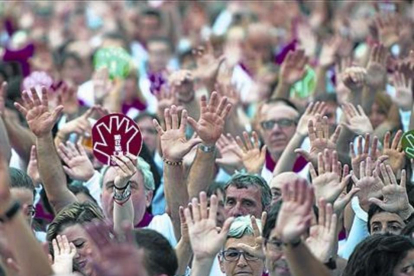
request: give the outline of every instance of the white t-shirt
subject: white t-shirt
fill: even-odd
[[[164,236],[170,243],[173,248],[175,248],[177,244],[177,240],[175,236],[174,229],[170,216],[167,214],[162,214],[164,215],[160,215],[154,216],[151,222],[148,226],[147,229],[155,230],[156,231]]]

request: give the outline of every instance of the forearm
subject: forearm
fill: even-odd
[[[273,172],[274,177],[275,176],[281,173],[291,171],[293,170],[294,162],[295,164],[296,156],[295,149],[299,148],[303,142],[306,136],[298,133],[296,132],[292,138],[283,152]]]
[[[177,275],[185,275],[188,266],[192,256],[192,251],[190,243],[186,242],[181,239],[180,240],[175,249],[178,261],[178,268],[176,274]]]
[[[49,201],[54,209],[55,213],[57,213],[67,205],[77,201],[77,200],[73,193],[68,189],[65,175],[60,160],[53,143],[53,139],[51,134],[44,137],[40,137],[36,138],[38,159],[39,173]]]
[[[287,260],[292,275],[299,276],[317,275],[320,276],[329,276],[331,275],[328,269],[318,260],[312,254],[305,244],[302,241],[299,245],[294,247],[290,246],[286,246],[284,249],[285,256]]]
[[[326,94],[326,74],[327,70],[325,67],[319,66],[318,67],[316,71],[316,83],[315,88],[313,94],[314,97]]]
[[[211,268],[213,264],[214,260],[213,258],[201,260],[197,260],[197,258],[194,258],[192,265],[192,267],[191,276],[209,276],[210,274]]]
[[[378,91],[367,86],[365,86],[362,92],[361,105],[363,107],[364,111],[366,114],[370,114],[371,110],[371,108],[375,100],[376,95]]]
[[[31,148],[35,143],[35,137],[31,131],[13,122],[8,119],[4,119],[4,126],[7,131],[9,141],[12,148],[16,151],[19,156],[27,162],[29,161]]]
[[[32,276],[49,276],[54,274],[48,260],[47,256],[44,252],[41,246],[37,241],[22,212],[20,210],[13,219],[3,224],[4,230],[16,260],[21,270],[19,275]]]
[[[278,84],[276,88],[272,94],[271,99],[278,98],[280,98],[289,99],[290,95],[290,85],[286,83],[281,80]]]
[[[189,199],[187,187],[185,184],[184,177],[183,173],[184,171],[182,166],[174,166],[166,164],[164,166],[164,191],[170,215],[174,228],[175,235],[177,239],[180,239],[181,235],[179,209],[180,206],[187,206]]]
[[[123,234],[123,228],[122,226],[127,223],[132,229],[134,226],[134,211],[133,204],[131,198],[129,198],[125,203],[121,204],[114,202],[113,218],[114,226],[114,231],[119,234]]]
[[[198,196],[201,191],[206,191],[209,186],[214,179],[215,163],[215,152],[205,152],[198,148],[197,150],[196,157],[190,171],[188,178],[188,190],[189,198],[199,197]]]

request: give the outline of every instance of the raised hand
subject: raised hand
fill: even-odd
[[[197,123],[194,118],[188,117],[188,121],[193,128],[201,139],[204,145],[209,146],[214,146],[217,141],[220,137],[223,132],[224,128],[225,120],[231,109],[231,104],[227,104],[227,99],[226,97],[219,99],[217,92],[213,92],[210,99],[208,103],[206,97],[202,96],[200,100],[200,117]]]
[[[341,77],[342,81],[347,88],[353,92],[357,92],[362,90],[363,86],[365,85],[366,79],[367,70],[365,68],[354,66],[353,66],[345,68]]]
[[[343,123],[343,126],[344,125],[353,132],[358,135],[362,135],[367,133],[371,133],[373,132],[373,128],[371,123],[368,117],[365,113],[362,107],[363,106],[358,105],[356,109],[353,104],[349,103],[346,103],[343,105],[343,109],[347,123]]]
[[[62,165],[65,172],[71,179],[78,180],[86,182],[94,175],[94,167],[81,143],[78,143],[76,147],[72,142],[68,141],[67,140],[66,145],[61,142],[57,149],[58,154],[63,161],[67,165]]]
[[[319,212],[318,219],[318,223],[310,227],[310,234],[306,241],[307,246],[316,257],[323,263],[327,263],[331,257],[332,257],[336,254],[335,249],[336,249],[337,231],[337,215],[333,211],[332,204],[328,203],[322,198],[318,202]]]
[[[303,78],[306,72],[306,64],[308,63],[308,59],[305,55],[305,52],[302,50],[297,50],[293,52],[291,50],[287,55],[281,66],[280,75],[280,81],[285,83],[291,85],[295,83]]]
[[[191,72],[187,70],[181,70],[174,72],[169,76],[169,80],[168,80],[170,87],[174,87],[171,89],[174,89],[175,93],[172,93],[174,96],[176,92],[176,94],[178,98],[178,100],[182,102],[187,103],[193,100],[195,96],[193,76]]]
[[[312,208],[314,200],[314,194],[313,187],[308,185],[305,179],[299,179],[294,182],[283,185],[282,192],[283,203],[279,212],[275,229],[277,235],[284,244],[294,244],[300,241],[302,234],[309,228],[312,217]]]
[[[262,229],[259,229],[255,216],[251,216],[251,221],[254,232],[255,243],[253,247],[247,244],[242,243],[238,244],[238,247],[242,250],[260,259],[265,260],[265,254],[263,246],[264,242],[264,240],[261,234],[267,218],[267,213],[263,211],[262,215],[261,220]]]
[[[240,95],[232,84],[228,83],[226,84],[218,82],[217,84],[216,82],[216,90],[220,97],[227,97],[228,101],[232,106],[232,111],[236,111],[238,106],[240,102]]]
[[[393,140],[391,144],[390,143],[391,137],[391,133],[387,132],[384,137],[383,148],[383,155],[387,155],[389,157],[387,162],[388,162],[392,169],[395,174],[398,174],[400,170],[404,168],[405,166],[406,159],[405,158],[405,153],[402,149],[402,147],[401,143],[403,134],[402,130],[399,130],[395,135]]]
[[[77,133],[75,134],[82,135],[86,134],[90,135],[92,127],[88,119],[91,117],[95,110],[99,109],[97,108],[99,107],[95,106],[86,111],[84,114],[75,119],[64,124],[62,128],[58,131],[58,136],[62,138],[62,140],[72,133]]]
[[[378,138],[375,136],[371,145],[370,144],[371,137],[370,133],[365,135],[365,140],[364,145],[362,141],[362,136],[357,137],[357,152],[355,152],[354,145],[352,141],[350,144],[350,152],[352,168],[353,172],[356,177],[359,177],[360,167],[361,162],[366,160],[368,156],[372,159],[370,160],[377,163],[382,163],[389,157],[385,155],[380,156],[380,152],[378,149]]]
[[[238,135],[236,138],[237,143],[242,152],[242,162],[248,173],[256,174],[260,174],[264,164],[266,155],[266,150],[267,148],[265,144],[260,150],[259,139],[257,133],[252,131],[253,144],[247,132],[243,132],[244,142]]]
[[[211,91],[213,90],[221,64],[226,60],[225,55],[218,58],[214,57],[213,48],[211,43],[207,43],[207,47],[205,48],[201,46],[192,52],[195,56],[197,65],[197,69],[192,72],[195,79],[199,79],[206,85],[208,90]]]
[[[185,133],[188,118],[187,111],[183,110],[181,114],[181,123],[179,120],[176,106],[174,104],[170,109],[166,108],[164,112],[165,124],[165,132],[156,119],[152,120],[160,138],[161,144],[161,148],[164,159],[169,161],[176,162],[182,161],[184,157],[193,147],[201,142],[201,138],[193,138],[187,141]]]
[[[224,244],[229,230],[234,218],[228,218],[224,223],[221,232],[217,230],[216,220],[218,204],[218,198],[213,194],[210,199],[210,209],[208,212],[207,201],[207,197],[205,192],[200,192],[200,202],[195,198],[192,199],[192,213],[188,207],[183,211],[188,225],[190,240],[194,255],[194,258],[198,260],[209,259],[214,259]]]
[[[32,180],[35,186],[36,186],[41,183],[41,180],[38,168],[38,163],[37,158],[36,147],[34,144],[31,149],[30,158],[27,168],[27,173]]]
[[[116,176],[114,180],[114,185],[116,189],[121,190],[127,186],[129,181],[133,175],[137,172],[137,157],[129,153],[127,155],[123,156],[112,156],[112,161],[116,163],[117,166],[115,167],[116,171]]]
[[[405,75],[399,72],[395,72],[394,75],[394,85],[396,92],[396,94],[393,100],[397,104],[399,108],[405,111],[411,110],[413,102],[413,94],[412,89],[413,85],[412,78],[410,77],[405,78]]]
[[[52,267],[54,272],[57,274],[69,274],[73,272],[73,259],[76,254],[76,248],[74,244],[69,242],[65,235],[57,235],[56,239],[53,239],[52,242],[54,257],[53,263]]]
[[[319,66],[320,66],[324,68],[328,68],[334,64],[335,62],[336,54],[341,43],[341,38],[338,36],[334,36],[328,40],[323,43],[321,52],[319,58]]]
[[[336,144],[338,140],[341,128],[338,125],[333,135],[330,138],[329,132],[329,128],[328,119],[325,115],[321,120],[321,115],[316,115],[316,120],[315,124],[311,119],[308,123],[308,130],[311,148],[309,153],[302,149],[296,149],[295,153],[301,154],[308,162],[312,162],[316,166],[318,158],[318,154],[323,152],[326,149],[331,150],[331,151],[336,149]]]
[[[400,26],[399,21],[396,14],[392,14],[386,13],[388,14],[380,14],[376,16],[375,21],[378,32],[380,42],[386,47],[390,47],[399,41],[399,30]]]
[[[409,203],[406,187],[406,174],[405,170],[402,170],[401,175],[400,185],[398,185],[395,175],[392,170],[392,168],[388,165],[381,164],[380,167],[381,173],[384,180],[384,186],[381,191],[383,196],[383,200],[373,197],[374,198],[369,198],[369,202],[373,203],[377,205],[382,209],[388,212],[403,214],[402,218],[406,219],[410,216],[414,209]]]
[[[306,56],[311,58],[314,57],[316,51],[317,45],[317,37],[310,26],[304,23],[299,23],[297,29],[298,39],[300,44],[300,48],[303,49]]]
[[[167,85],[162,85],[160,91],[154,94],[157,99],[158,103],[158,107],[157,112],[159,117],[162,118],[164,113],[165,109],[169,108],[173,105],[178,105],[177,93],[175,90],[175,86],[174,86],[169,89],[165,86]]]
[[[385,85],[387,80],[386,64],[388,55],[387,50],[383,45],[375,45],[372,50],[371,53],[367,68],[366,85],[370,88],[376,91],[381,91],[385,89]]]
[[[344,206],[343,205],[342,199],[337,201],[342,192],[345,190],[348,183],[352,176],[348,174],[349,170],[347,165],[344,166],[344,173],[341,178],[341,172],[342,168],[341,164],[338,160],[338,156],[335,150],[331,154],[329,150],[325,150],[323,154],[321,153],[318,154],[318,174],[311,162],[310,164],[310,172],[315,192],[315,196],[317,201],[322,198],[327,202],[331,204],[338,204],[338,206],[335,206],[335,211],[342,212]],[[352,197],[359,190],[354,190],[352,194],[351,192],[348,197]]]
[[[385,186],[382,180],[379,176],[379,165],[378,163],[374,171],[374,164],[369,156],[366,161],[362,161],[360,165],[360,175],[359,180],[353,173],[352,178],[356,187],[360,189],[358,196],[361,207],[365,210],[368,210],[369,204],[368,200],[371,198],[380,198],[382,189]]]
[[[316,121],[316,116],[318,115],[323,116],[323,115],[326,111],[326,106],[324,102],[317,102],[315,103],[311,102],[306,109],[302,116],[300,117],[296,130],[299,134],[304,136],[308,134],[308,122],[311,120]]]
[[[63,105],[64,109],[63,110],[64,113],[70,115],[77,114],[77,113],[79,109],[79,103],[77,97],[77,87],[73,86],[69,86],[65,83],[64,83],[59,87],[58,91],[56,91],[58,99],[58,103],[59,105]]]
[[[27,91],[22,91],[22,97],[24,106],[20,105],[19,103],[15,103],[15,106],[25,117],[30,129],[38,138],[46,136],[50,134],[53,127],[62,113],[63,109],[63,106],[58,106],[51,112],[49,111],[48,102],[48,93],[46,88],[42,86],[42,96],[40,100],[35,89],[33,87],[31,90],[32,94],[32,98],[30,98]]]
[[[227,134],[227,138],[225,135],[221,135],[221,136],[217,142],[217,148],[220,154],[220,158],[216,159],[216,163],[221,167],[228,173],[232,175],[236,171],[234,170],[239,170],[243,168],[242,155],[243,153],[241,149],[238,145],[236,141],[231,134]]]

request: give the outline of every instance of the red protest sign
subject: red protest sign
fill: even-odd
[[[93,154],[101,163],[108,165],[116,165],[111,162],[111,155],[126,155],[127,152],[137,156],[141,150],[142,146],[142,135],[138,127],[132,119],[124,115],[115,113],[107,115],[97,121],[92,129]]]

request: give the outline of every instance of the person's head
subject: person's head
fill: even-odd
[[[159,118],[155,115],[145,112],[143,112],[139,114],[135,120],[141,132],[144,144],[146,145],[149,151],[152,155],[154,154],[157,148],[159,142],[159,138],[156,130],[154,126],[153,121],[155,119],[159,122]]]
[[[258,53],[257,57],[263,62],[267,62],[271,60],[272,52],[272,38],[269,31],[269,26],[263,23],[253,23],[248,26],[247,31],[247,44],[245,48],[246,49],[245,54],[250,54],[247,52],[252,51]]]
[[[80,56],[77,54],[73,52],[66,52],[64,53],[63,53],[60,59],[60,63],[59,65],[61,78],[66,81],[68,81],[76,85],[81,85],[85,80],[84,64]]]
[[[407,225],[402,218],[398,214],[394,213],[388,212],[384,210],[375,204],[371,204],[368,211],[368,219],[367,223],[368,225],[368,229],[371,235],[376,234],[392,233],[397,235],[401,233],[402,229]]]
[[[373,235],[367,238],[356,247],[349,259],[346,267],[342,276],[369,276],[373,275],[378,276],[403,276],[414,275],[414,270],[413,266],[414,260],[414,244],[412,238],[398,235],[387,234]]]
[[[256,243],[254,235],[254,230],[252,225],[250,216],[243,216],[235,219],[231,226],[222,252],[221,253],[219,258],[221,271],[228,276],[242,275],[261,276],[264,270],[264,262],[258,258],[241,249],[240,245],[242,244],[254,247]],[[259,219],[255,219],[260,230],[261,228],[261,223]]]
[[[328,123],[331,129],[331,133],[333,132],[337,124],[337,107],[338,109],[337,95],[334,93],[326,93],[314,98],[314,102],[320,101],[318,102],[324,102],[326,107],[326,112],[322,115],[327,117],[328,119]]]
[[[283,202],[279,201],[273,205],[269,213],[268,213],[266,222],[263,228],[262,236],[264,240],[264,246],[266,258],[266,266],[270,271],[274,271],[279,276],[291,276],[290,271],[286,260],[283,253],[282,243],[280,239],[273,230],[275,227],[277,220],[278,214],[280,210],[282,203]]]
[[[48,228],[47,233],[47,240],[49,243],[49,250],[53,257],[54,254],[52,244],[52,240],[56,238],[58,234],[67,236],[68,240],[75,245],[77,252],[74,259],[81,270],[89,276],[92,271],[92,267],[88,257],[90,257],[93,249],[93,245],[87,233],[84,229],[82,225],[95,219],[101,220],[105,219],[101,210],[96,204],[87,202],[83,203],[76,202],[67,206],[58,213]]]
[[[35,194],[35,189],[32,180],[24,171],[14,168],[9,168],[10,182],[11,187],[10,188],[11,197],[18,201],[19,201],[23,208],[23,211],[26,217],[29,224],[31,224],[33,217],[35,214],[34,200]]]
[[[245,173],[241,173],[233,176],[224,186],[225,194],[225,199],[224,210],[226,217],[237,217],[241,216],[252,215],[257,218],[261,217],[262,212],[270,205],[271,199],[271,192],[269,187],[265,180],[261,176]]]
[[[141,14],[139,18],[139,23],[138,27],[140,36],[140,38],[143,42],[147,42],[150,39],[158,35],[161,29],[162,22],[162,18],[160,12],[154,9],[145,9]]]
[[[168,240],[162,235],[154,230],[146,229],[139,229],[135,231],[135,239],[137,244],[139,248],[144,250],[144,258],[143,263],[148,276],[174,276],[178,267],[178,262],[176,254],[174,248],[170,244]]]
[[[212,195],[216,195],[218,200],[218,206],[217,210],[216,223],[218,227],[222,227],[225,220],[224,208],[225,196],[224,183],[220,182],[214,182],[208,187],[207,192],[207,196],[209,199]]]
[[[151,203],[154,189],[155,189],[154,178],[150,168],[150,165],[140,157],[137,158],[137,173],[134,174],[130,180],[131,198],[134,209],[134,225],[137,225],[142,219],[145,213],[147,207],[149,207]],[[113,209],[114,201],[113,197],[114,181],[117,175],[115,167],[105,167],[102,172],[101,184],[102,190],[102,205],[105,216],[112,221],[113,219]]]
[[[370,121],[374,129],[376,128],[386,120],[390,109],[391,109],[392,104],[392,100],[389,95],[388,95],[384,93],[377,93],[373,104],[369,116]]]
[[[272,200],[271,204],[273,205],[278,202],[281,201],[282,197],[282,186],[286,183],[293,183],[297,180],[302,178],[297,174],[293,172],[283,172],[285,173],[281,173],[274,177],[273,178],[270,183],[270,187],[272,195]]]
[[[280,156],[290,140],[293,136],[296,130],[296,126],[299,118],[299,113],[294,105],[290,101],[283,99],[276,99],[265,102],[258,110],[258,120],[260,133],[273,159],[277,160]]]
[[[167,38],[163,37],[156,37],[148,40],[147,44],[149,68],[151,72],[159,72],[165,70],[171,57],[172,51],[172,46],[170,42]]]
[[[96,201],[90,193],[89,189],[88,188],[84,186],[82,181],[73,181],[68,187],[71,192],[76,196],[78,201],[81,203],[88,202],[96,204],[98,203]]]

